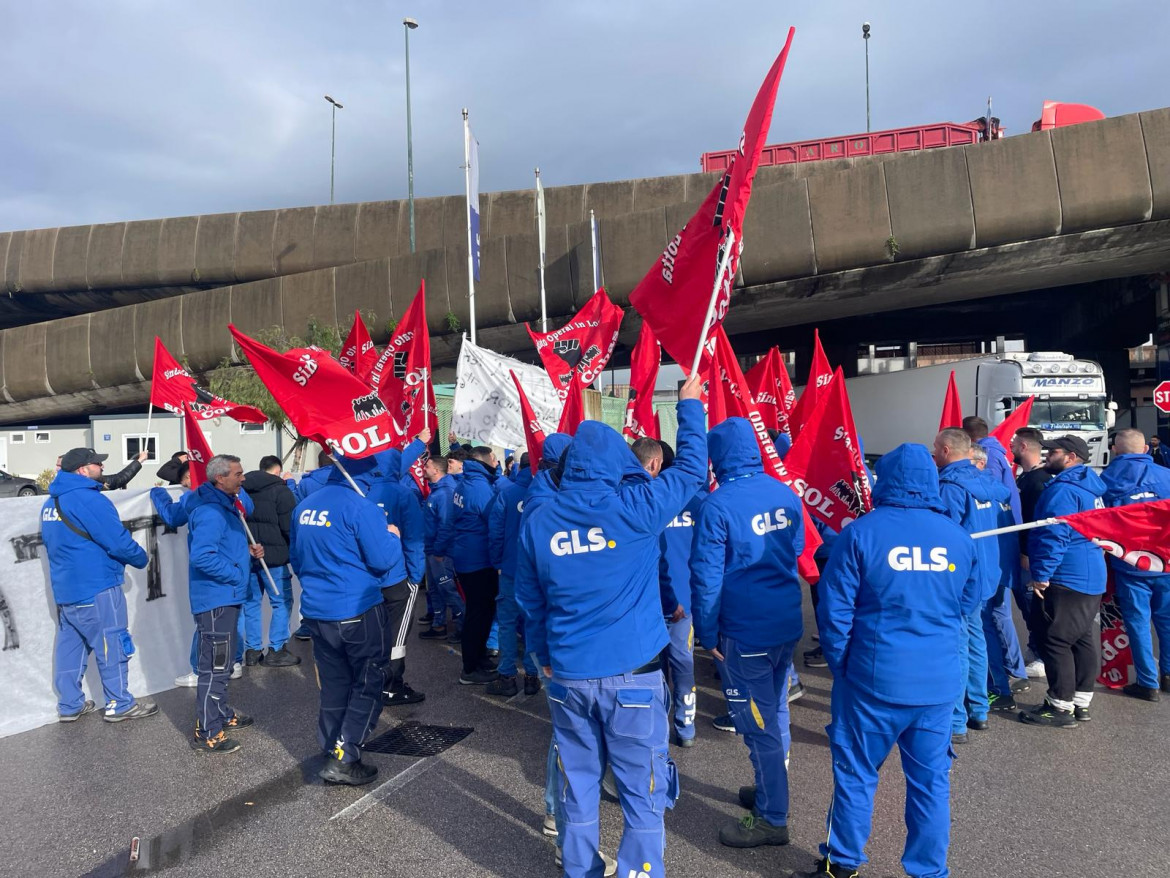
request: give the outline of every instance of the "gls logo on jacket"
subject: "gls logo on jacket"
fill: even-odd
[[[955,565],[949,562],[946,549],[942,547],[934,547],[929,550],[929,563],[923,559],[924,548],[917,546],[913,547],[895,546],[888,552],[887,561],[892,570],[903,572],[907,571],[930,572],[955,571]]]
[[[684,510],[667,524],[667,528],[678,527],[694,527],[694,519],[691,511]]]
[[[301,512],[298,520],[300,524],[321,527],[332,527],[328,519],[329,510],[320,510],[306,509]]]
[[[554,533],[550,541],[550,551],[556,556],[574,555],[616,547],[616,542],[612,540],[607,540],[601,527],[591,527],[585,534],[587,542],[582,543],[580,530],[561,531]]]
[[[752,531],[761,537],[768,533],[786,529],[790,523],[785,508],[778,508],[774,513],[768,512],[754,516],[752,520]]]

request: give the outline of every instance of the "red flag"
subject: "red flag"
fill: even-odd
[[[582,421],[586,420],[584,402],[584,389],[580,372],[574,371],[571,376],[564,407],[556,431],[573,436]]]
[[[1129,681],[1133,658],[1130,642],[1116,594],[1116,582],[1115,571],[1110,568],[1106,592],[1099,609],[1101,646],[1101,671],[1097,679],[1100,684],[1109,688],[1118,689],[1124,687]]]
[[[150,403],[180,416],[188,411],[194,420],[206,420],[226,416],[240,422],[251,423],[265,423],[268,417],[255,407],[236,404],[216,396],[198,385],[191,374],[179,364],[156,335],[155,344]]]
[[[1090,510],[1057,518],[1103,548],[1107,553],[1122,559],[1140,570],[1161,573],[1170,572],[1170,499],[1116,507]]]
[[[425,428],[436,429],[438,422],[432,375],[428,325],[426,319],[425,282],[421,281],[418,292],[398,323],[391,338],[373,368],[370,383],[398,423],[402,424],[402,445]]]
[[[952,369],[949,379],[940,422],[939,431],[950,428],[961,429],[963,420],[962,409],[955,378],[956,373]]]
[[[790,433],[793,440],[797,438],[804,424],[815,410],[824,391],[833,378],[833,370],[824,351],[819,335],[819,329],[814,331],[814,351],[808,379],[803,391],[792,409],[790,420]]]
[[[1030,396],[1007,416],[1004,421],[992,430],[990,435],[1001,443],[1005,449],[1010,448],[1011,440],[1018,429],[1028,426],[1034,402],[1034,397]]]
[[[624,434],[634,439],[645,437],[660,439],[661,435],[657,417],[653,407],[653,397],[661,360],[661,349],[648,322],[643,321],[639,337],[631,356],[629,393],[623,429]]]
[[[195,490],[206,481],[206,467],[213,455],[206,437],[203,433],[198,419],[189,404],[184,403],[185,415],[183,419],[185,435],[186,452],[188,457],[189,471],[189,485],[191,490]]]
[[[810,513],[836,532],[864,513],[872,509],[871,487],[859,446],[843,375],[839,368],[821,403],[809,418],[785,459],[785,464]]]
[[[789,419],[796,397],[783,356],[777,347],[772,347],[764,357],[744,375],[750,391],[768,428],[791,434]]]
[[[690,221],[678,232],[651,269],[630,295],[631,304],[652,326],[661,345],[674,360],[689,367],[700,344],[702,329],[722,255],[730,243],[730,258],[716,294],[713,323],[708,332],[721,323],[729,308],[731,291],[742,246],[742,223],[762,149],[770,126],[776,95],[794,32],[791,28],[785,46],[766,76],[748,114],[732,164],[716,184]]]
[[[545,333],[535,332],[526,324],[528,332],[562,401],[566,400],[572,375],[576,372],[581,376],[581,385],[586,387],[592,384],[602,372],[613,352],[624,313],[621,308],[611,302],[603,289],[599,289],[578,313],[559,329]]]
[[[346,457],[359,458],[401,445],[403,432],[378,395],[345,369],[324,350],[315,347],[294,349],[282,354],[250,338],[229,324],[229,329],[264,384],[301,434],[324,447],[339,449]]]
[[[371,374],[378,359],[378,354],[359,311],[355,310],[353,325],[342,347],[339,361],[341,365],[369,386],[371,386]]]
[[[533,474],[536,474],[542,455],[542,449],[545,439],[545,435],[538,419],[517,376],[514,371],[508,370],[517,389],[523,418],[525,426],[525,436],[530,468]]]
[[[430,483],[426,477],[425,464],[429,455],[429,451],[424,451],[410,466],[409,471],[419,490],[423,498],[428,497],[430,492]]]

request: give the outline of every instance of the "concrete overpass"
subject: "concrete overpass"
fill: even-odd
[[[976,337],[976,327],[1031,334],[1039,346],[1073,348],[1070,337],[1111,349],[1142,342],[1154,326],[1154,294],[1146,277],[1170,269],[1170,108],[960,148],[760,169],[745,225],[746,246],[727,326],[744,354],[777,341],[794,348],[807,342],[809,324],[834,325],[834,342]],[[385,320],[401,313],[425,277],[436,367],[455,361],[460,337],[448,324],[468,325],[464,201],[457,196],[416,200],[417,253],[409,254],[405,201],[372,202],[0,233],[0,365],[0,424],[55,420],[146,404],[155,334],[199,372],[234,354],[226,326],[230,320],[249,333],[280,323],[291,335],[303,332],[310,317],[346,326],[355,307],[376,314],[375,341],[386,340]],[[601,220],[605,279],[615,300],[626,306],[629,292],[709,190],[715,177],[697,174],[553,188],[546,191],[549,228],[546,280],[550,318],[559,322],[591,295],[588,216],[591,208]],[[481,342],[507,353],[532,349],[521,323],[540,317],[533,192],[516,190],[483,196],[482,282],[476,289]],[[628,319],[624,339],[632,344],[638,321]]]

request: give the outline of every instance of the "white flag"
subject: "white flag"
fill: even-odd
[[[546,434],[554,432],[559,421],[562,405],[557,393],[543,368],[526,364],[514,359],[477,346],[464,337],[458,359],[456,388],[453,406],[451,428],[456,435],[477,444],[516,448],[526,447],[526,433],[518,397],[508,370],[515,372]]]

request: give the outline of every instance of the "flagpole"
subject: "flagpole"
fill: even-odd
[[[735,230],[729,229],[727,235],[727,243],[718,267],[715,281],[709,301],[698,343],[691,367],[691,373],[696,373],[699,367],[708,331],[713,321],[715,305],[718,297],[718,293],[728,268],[732,250],[735,244]]]
[[[148,410],[148,417],[144,439],[145,450],[148,450],[148,461],[149,459],[149,451],[150,431],[153,412],[153,403],[151,398]],[[152,391],[153,389],[153,380],[152,382]],[[155,458],[157,461],[157,454]]]
[[[263,558],[259,558],[261,565],[272,588],[275,595],[280,596],[281,593],[275,582],[267,565]],[[250,545],[258,545],[247,523],[244,513],[237,509],[242,524],[244,528]]]
[[[590,209],[590,215],[592,258],[593,282],[594,291],[601,288],[602,283],[599,246],[599,234],[598,227],[593,209]]]
[[[1062,523],[1059,518],[1047,518],[1032,522],[973,533],[970,538],[976,539],[1033,529],[1046,526],[1050,526]]]
[[[463,108],[462,112],[464,124],[465,179],[466,201],[466,211],[468,251],[468,273],[469,295],[470,325],[470,335],[472,343],[476,342],[475,284],[474,277],[474,262],[471,217],[471,179],[470,142],[471,138],[467,108]]]
[[[541,326],[542,332],[548,332],[545,278],[546,242],[546,220],[544,208],[543,188],[540,181],[540,172],[538,166],[535,170],[536,185],[538,237],[539,247],[539,270],[541,305]]]

